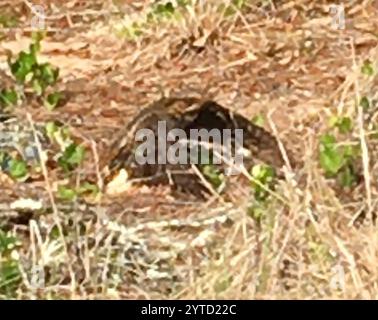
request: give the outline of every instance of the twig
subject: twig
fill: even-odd
[[[369,164],[370,160],[369,159],[369,153],[366,140],[365,135],[363,120],[363,109],[360,104],[358,107],[358,118],[359,136],[361,144],[362,157],[364,178],[366,195],[367,201],[368,211],[367,216],[371,217],[371,221],[373,221],[371,185],[371,180]],[[351,50],[354,69],[358,70],[355,53],[355,49],[354,44],[352,36],[350,39]],[[355,82],[355,91],[357,102],[361,100],[358,80],[356,77]]]
[[[48,171],[44,161],[40,159],[40,163],[46,186],[46,190],[48,193],[52,208],[53,212],[53,218],[55,223],[58,228],[59,234],[67,257],[68,265],[69,270],[71,278],[71,291],[74,292],[75,290],[75,275],[70,258],[67,244],[64,236],[63,229],[59,216],[59,212],[56,205],[54,197],[49,179]],[[42,147],[35,129],[34,123],[30,114],[31,113],[27,113],[27,119],[30,124],[38,152],[41,159],[41,156],[43,153]]]

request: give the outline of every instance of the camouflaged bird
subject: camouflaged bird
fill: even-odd
[[[158,121],[165,121],[167,132],[172,129],[181,128],[189,136],[192,129],[220,130],[229,129],[233,130],[238,129],[243,129],[243,148],[249,151],[249,156],[245,163],[247,167],[260,161],[278,169],[282,167],[284,162],[276,140],[272,135],[262,128],[255,125],[241,115],[233,112],[212,101],[193,98],[162,98],[143,109],[132,119],[116,138],[110,150],[117,150],[112,158],[108,167],[108,182],[122,169],[126,169],[128,176],[131,180],[149,184],[168,184],[181,191],[187,191],[195,195],[206,193],[206,188],[192,164],[171,164],[138,164],[135,160],[135,152],[138,146],[135,136],[139,129],[151,129],[155,134],[155,142],[158,143]],[[166,143],[167,149],[178,140]],[[161,150],[156,150],[156,158]]]

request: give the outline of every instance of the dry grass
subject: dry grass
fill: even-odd
[[[378,71],[378,5],[376,1],[350,1],[345,8],[346,30],[332,30],[332,17],[328,11],[331,1],[245,1],[245,7],[226,17],[219,7],[220,1],[197,1],[182,11],[179,19],[169,19],[142,27],[142,34],[131,39],[126,31],[131,22],[143,22],[151,8],[151,1],[117,1],[128,14],[108,14],[118,10],[110,1],[76,8],[76,0],[63,4],[55,0],[55,11],[64,14],[49,22],[50,27],[63,28],[64,32],[50,34],[43,42],[43,57],[61,68],[63,87],[71,93],[70,101],[62,108],[50,113],[32,106],[25,107],[35,123],[58,118],[69,125],[77,138],[86,143],[91,157],[75,175],[77,182],[92,174],[101,185],[100,164],[107,162],[109,138],[141,107],[165,94],[206,96],[249,117],[259,114],[265,115],[267,129],[278,134],[283,153],[290,149],[299,163],[287,165],[286,176],[275,191],[278,197],[271,197],[261,221],[254,220],[247,213],[252,196],[248,180],[242,177],[232,182],[232,189],[222,198],[212,198],[202,203],[174,199],[166,188],[133,188],[116,198],[83,199],[70,203],[62,203],[54,197],[56,185],[65,181],[56,169],[47,168],[42,181],[29,183],[3,183],[0,198],[0,211],[18,217],[20,213],[8,209],[11,202],[21,197],[42,199],[45,211],[32,214],[24,225],[16,218],[7,227],[23,241],[18,251],[22,280],[12,296],[19,298],[91,298],[266,299],[378,299],[378,230],[373,222],[378,200],[376,168],[377,150],[373,136],[375,113],[367,120],[355,103],[366,95],[372,102],[378,99],[378,75],[369,77],[361,73],[361,65],[368,59]],[[326,179],[318,160],[319,137],[327,131],[329,115],[348,115],[354,120],[354,128],[349,139],[361,143],[361,182],[348,190],[340,189],[332,179]],[[29,42],[28,35],[19,30],[6,33],[0,48],[17,51]],[[40,287],[33,286],[33,270],[44,270],[44,284]],[[94,12],[102,13],[92,20]]]

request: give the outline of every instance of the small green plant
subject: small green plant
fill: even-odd
[[[76,199],[81,196],[87,196],[85,195],[95,196],[99,193],[99,189],[97,185],[89,183],[90,182],[84,182],[83,184],[76,188],[65,186],[62,185],[58,187],[57,195],[61,200],[72,201]]]
[[[2,89],[0,92],[0,106],[4,108],[8,108],[13,106],[16,105],[19,99],[17,92],[13,89]]]
[[[154,5],[152,10],[149,14],[149,18],[150,16],[152,19],[156,17],[159,18],[165,17],[169,18],[170,17],[174,14],[175,10],[175,8],[172,2],[168,1],[170,2],[162,3],[158,3],[155,5]]]
[[[29,47],[29,51],[21,51],[14,59],[9,53],[8,60],[8,65],[15,81],[15,86],[12,88],[2,89],[0,92],[0,105],[3,107],[15,106],[20,99],[25,99],[28,95],[42,101],[49,111],[57,107],[61,99],[61,94],[54,91],[53,87],[57,82],[59,75],[59,68],[53,66],[49,63],[39,63],[37,55],[40,51],[40,42],[42,38],[42,34],[38,33],[33,35],[33,41]],[[16,87],[21,88],[16,90]]]
[[[327,134],[321,137],[320,144],[320,163],[322,167],[328,176],[335,176],[341,169],[345,164],[344,149],[339,146],[336,142],[336,138],[332,135]]]
[[[48,94],[45,101],[45,106],[47,110],[51,111],[55,109],[59,104],[61,100],[62,96],[63,95],[59,92],[53,92],[55,93]]]
[[[21,179],[25,178],[28,174],[28,170],[26,162],[24,160],[16,159],[11,159],[9,165],[9,173],[11,177],[17,179]]]
[[[52,141],[55,139],[55,134],[59,131],[59,127],[57,123],[54,121],[50,121],[45,124],[45,131],[48,138]]]
[[[375,72],[374,69],[372,62],[369,60],[365,60],[361,68],[361,70],[362,74],[363,74],[370,77],[371,76],[373,76]]]
[[[9,62],[9,66],[12,74],[18,83],[23,84],[31,81],[33,77],[33,69],[37,64],[37,60],[36,56],[37,48],[35,44],[31,44],[29,52],[21,51],[18,56],[14,62],[10,59]]]
[[[88,182],[84,182],[84,183],[76,189],[77,193],[82,196],[83,195],[89,195],[93,196],[97,195],[100,191],[97,185]]]
[[[57,122],[55,121],[50,121],[45,124],[45,131],[46,135],[50,140],[50,141],[58,144],[62,148],[60,149],[64,149],[73,142],[70,136],[70,132],[68,127],[63,126]]]
[[[77,167],[83,162],[85,155],[85,150],[84,146],[80,145],[75,144],[77,143],[72,143],[67,147],[65,149],[62,155],[58,160],[58,164],[67,172],[74,170]]]
[[[61,186],[58,186],[57,194],[59,198],[59,199],[64,200],[71,201],[75,199],[77,195],[76,191],[73,189],[72,188],[60,185]]]
[[[341,185],[345,187],[350,187],[357,179],[354,162],[359,155],[359,150],[357,147],[350,145],[342,145],[338,143],[334,135],[330,134],[326,134],[321,137],[320,142],[320,146],[319,150],[320,152],[319,159],[321,167],[325,171],[326,177],[333,178],[337,178]]]
[[[7,297],[13,297],[21,281],[21,275],[19,267],[17,248],[20,244],[17,239],[17,238],[10,234],[5,232],[0,229],[0,294],[4,295]]]
[[[44,64],[36,65],[34,70],[33,71],[32,79],[31,79],[34,92],[37,96],[41,96],[45,93],[48,86],[54,85],[56,82],[58,78],[59,73],[59,69],[57,68],[53,68],[50,64],[46,63]]]
[[[222,185],[223,185],[225,181],[225,177],[223,173],[215,166],[212,164],[206,164],[208,165],[203,165],[201,170],[204,176],[211,184],[214,188],[215,190],[219,190]]]
[[[261,127],[263,127],[265,123],[265,121],[264,117],[260,114],[259,114],[255,116],[254,116],[251,121],[254,125]]]
[[[8,169],[10,160],[12,159],[8,153],[3,151],[0,151],[0,168],[3,172],[4,171]]]
[[[119,32],[119,34],[126,37],[130,39],[134,39],[144,34],[145,30],[150,27],[158,24],[163,21],[169,21],[173,19],[179,20],[182,16],[182,10],[191,4],[191,0],[180,0],[176,1],[161,1],[153,4],[151,8],[147,14],[136,21],[129,22],[127,26],[123,26]]]
[[[346,135],[350,136],[353,131],[353,122],[350,117],[340,116],[332,116],[329,121],[329,126],[338,130],[339,135],[336,136],[334,133],[327,133],[320,138],[319,157],[320,165],[324,171],[327,178],[336,178],[340,185],[344,187],[350,187],[358,180],[358,173],[356,170],[356,160],[359,158],[360,154],[359,144],[353,143],[350,141],[346,141],[341,143],[336,139]],[[365,107],[368,102],[367,98],[360,101]]]
[[[25,179],[28,175],[28,170],[27,163],[23,160],[16,157],[12,157],[9,153],[3,151],[1,152],[0,153],[0,169],[8,174],[13,178],[19,180]]]
[[[274,185],[275,179],[275,173],[274,169],[270,166],[261,164],[262,165],[255,165],[252,169],[251,173],[253,178],[252,185],[254,192],[255,199],[259,201],[264,201],[268,198],[269,194],[268,190],[272,189]]]
[[[58,123],[59,122],[51,121],[46,123],[44,129],[46,135],[53,144],[58,145],[60,150],[60,154],[57,158],[57,162],[60,167],[67,173],[69,173],[77,168],[83,161],[85,157],[86,151],[84,146],[76,143],[72,138],[70,134],[69,128]]]
[[[346,134],[352,132],[353,128],[353,123],[351,118],[349,117],[345,117],[332,116],[329,121],[329,125],[331,128],[334,127],[338,129],[341,134]]]
[[[363,109],[365,112],[369,110],[371,105],[370,106],[370,102],[369,99],[365,96],[363,97],[362,97],[359,104]]]
[[[271,252],[274,226],[276,221],[276,214],[274,198],[272,194],[276,186],[276,172],[271,166],[264,164],[257,164],[251,168],[251,189],[253,196],[250,200],[251,202],[247,211],[248,215],[254,220],[259,231],[264,232],[264,238],[261,243],[261,255],[266,257],[270,255]],[[264,291],[269,281],[269,277],[271,270],[271,265],[265,261],[258,275],[258,280],[257,291]]]
[[[225,182],[225,177],[224,175],[218,166],[214,164],[213,159],[217,156],[210,150],[208,154],[202,153],[196,154],[192,160],[201,164],[199,168],[205,178],[212,186],[217,192],[223,186]],[[191,155],[192,157],[192,152]]]
[[[251,182],[251,186],[254,196],[252,203],[248,209],[248,213],[252,218],[258,222],[261,222],[261,219],[263,219],[267,208],[268,201],[270,197],[270,190],[274,189],[276,175],[274,169],[270,166],[264,164],[254,165],[251,171],[252,180]]]

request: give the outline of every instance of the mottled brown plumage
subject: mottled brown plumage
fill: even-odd
[[[220,129],[243,129],[243,147],[250,151],[251,157],[245,161],[247,166],[257,162],[263,162],[279,169],[284,163],[275,138],[264,129],[251,123],[250,121],[239,114],[234,113],[213,101],[206,101],[195,98],[163,98],[140,111],[119,134],[111,149],[117,150],[108,167],[109,176],[116,174],[120,169],[125,168],[131,178],[150,184],[168,183],[182,190],[197,194],[203,192],[204,188],[197,174],[193,171],[192,164],[150,164],[140,165],[135,162],[134,152],[138,144],[135,140],[136,130],[145,128],[157,133],[158,121],[166,121],[167,131],[176,128],[184,129],[188,136],[191,129]],[[167,148],[173,143],[167,143]]]

